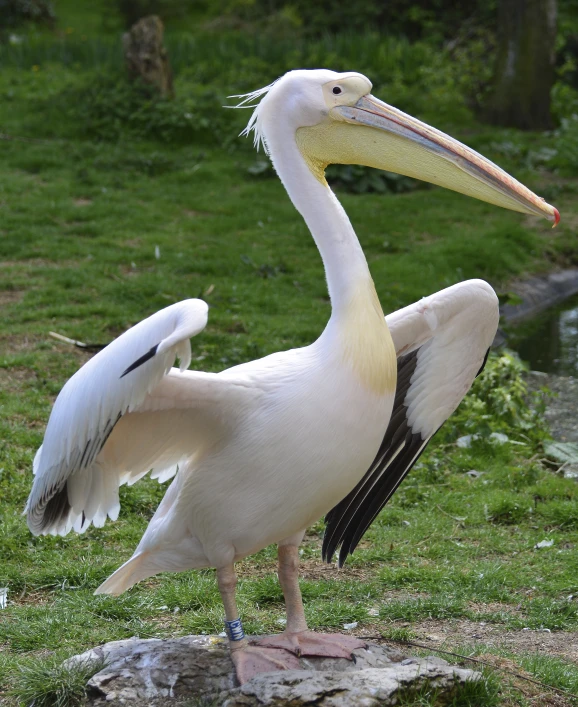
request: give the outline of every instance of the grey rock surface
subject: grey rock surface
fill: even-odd
[[[544,387],[550,390],[554,395],[546,399],[546,406],[545,417],[549,424],[552,436],[558,445],[558,455],[552,444],[545,444],[545,455],[559,464],[559,472],[567,478],[572,478],[578,480],[578,462],[575,458],[575,452],[578,447],[578,420],[576,414],[578,407],[578,379],[535,371],[530,371],[527,378],[530,389],[538,390]],[[567,454],[563,455],[564,450]]]
[[[379,705],[396,705],[400,696],[429,685],[448,697],[468,680],[478,680],[479,674],[471,670],[452,666],[438,657],[414,658],[408,657],[389,647],[371,644],[354,652],[355,660],[319,658],[300,658],[301,669],[259,675],[241,687],[237,685],[226,642],[220,638],[207,636],[188,636],[177,639],[130,639],[106,644],[69,659],[68,663],[105,660],[107,665],[91,678],[88,684],[90,706],[118,705],[162,707],[174,705],[221,705],[225,707],[260,707],[264,705],[299,707],[316,704],[320,707],[373,707]]]
[[[501,315],[508,323],[514,323],[562,302],[569,297],[578,293],[578,269],[569,269],[561,271],[554,272],[544,276],[533,277],[526,280],[513,283],[509,289],[521,297],[521,302],[517,304],[506,304],[500,308]]]
[[[578,421],[576,417],[576,411],[578,407],[578,379],[535,371],[530,371],[528,375],[528,385],[533,390],[538,390],[544,386],[556,395],[546,400],[546,409],[545,416],[550,426],[552,435],[555,440],[561,442],[578,444]]]

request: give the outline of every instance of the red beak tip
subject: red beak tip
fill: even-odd
[[[558,210],[554,207],[554,223],[552,227],[553,228],[555,228],[558,224],[560,220],[560,215]]]

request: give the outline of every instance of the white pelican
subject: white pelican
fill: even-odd
[[[490,162],[457,141],[371,96],[371,82],[361,74],[298,70],[290,72],[270,86],[245,97],[244,103],[262,97],[245,131],[264,144],[293,203],[306,221],[323,259],[333,310],[322,336],[309,346],[278,353],[214,374],[187,370],[191,359],[189,338],[201,332],[207,321],[207,304],[194,298],[169,306],[134,326],[86,363],[65,385],[55,403],[34,466],[35,480],[27,505],[28,524],[33,534],[83,532],[91,523],[98,527],[119,515],[119,485],[134,483],[148,472],[162,482],[177,473],[132,557],[97,589],[97,593],[120,594],[139,581],[160,572],[215,566],[233,661],[241,683],[258,672],[297,666],[295,655],[346,656],[363,642],[347,636],[315,634],[307,629],[298,582],[298,547],[308,526],[328,514],[323,553],[328,562],[338,547],[342,564],[437,431],[462,400],[483,364],[498,325],[498,302],[492,287],[480,280],[463,281],[384,318],[364,254],[344,210],[324,179],[324,169],[329,163],[365,164],[422,179],[512,210],[543,216],[557,224],[559,212]],[[236,605],[234,563],[272,543],[278,544],[279,578],[286,602],[287,622],[284,633],[252,644],[245,638]],[[179,357],[180,370],[170,367]]]

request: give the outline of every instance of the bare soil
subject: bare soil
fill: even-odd
[[[416,641],[435,648],[448,648],[466,645],[474,647],[480,644],[494,648],[499,648],[516,653],[540,653],[566,659],[578,663],[578,632],[538,630],[508,630],[496,625],[462,619],[454,620],[432,620],[410,625],[412,632],[416,634]]]

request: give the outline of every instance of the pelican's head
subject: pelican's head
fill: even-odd
[[[357,164],[390,171],[436,184],[511,210],[542,216],[557,224],[560,218],[557,210],[483,156],[454,139],[372,96],[372,84],[364,75],[355,72],[339,73],[327,70],[297,70],[288,73],[266,88],[248,95],[245,102],[264,95],[244,132],[255,131],[255,140],[274,152],[291,135],[315,177],[325,185],[324,169],[330,164]]]

